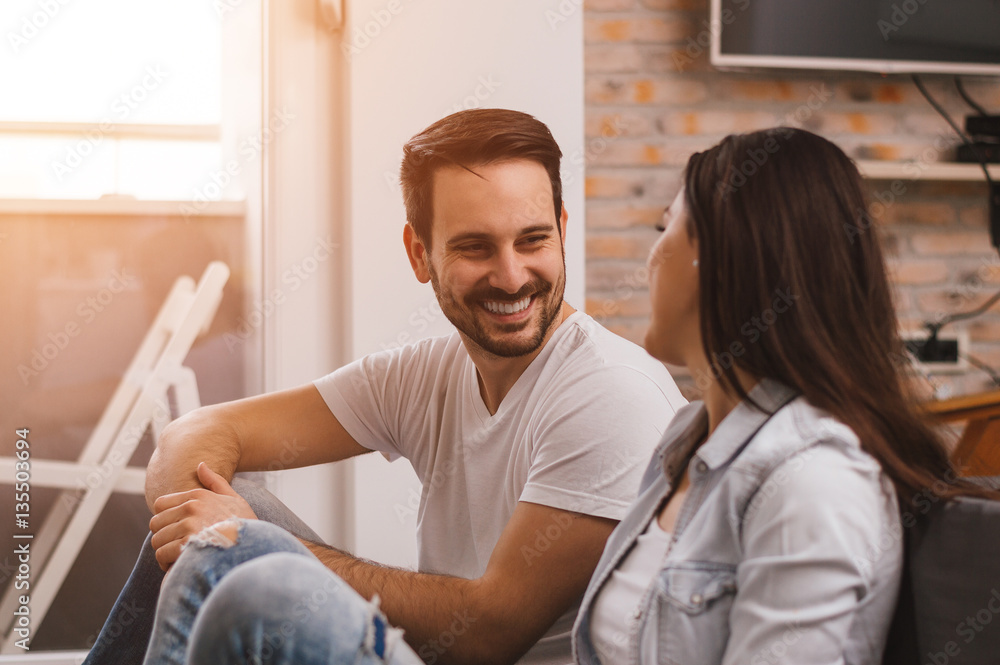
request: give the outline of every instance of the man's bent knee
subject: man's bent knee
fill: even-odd
[[[273,659],[294,662],[303,651],[350,648],[343,630],[366,614],[366,603],[346,583],[311,556],[282,552],[262,556],[234,568],[209,595],[192,634],[191,663],[246,662],[269,662]],[[243,649],[252,644],[255,653],[234,653],[232,649]],[[360,631],[347,629],[360,641]]]
[[[363,653],[382,662],[390,661],[419,665],[421,661],[402,641],[402,631],[391,626],[378,608],[378,600],[367,601],[314,557],[285,553],[272,553],[235,567],[209,595],[192,631],[189,662],[193,665],[235,662],[308,662],[310,654],[322,653],[332,662],[356,662]]]
[[[249,561],[272,553],[289,552],[314,558],[305,546],[281,527],[257,520],[235,519],[224,521],[208,527],[189,539],[177,561],[171,568],[163,582],[165,588],[182,579],[190,579],[192,575],[217,581],[235,567]]]

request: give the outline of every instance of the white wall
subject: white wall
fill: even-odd
[[[265,3],[267,42],[265,122],[281,128],[266,145],[263,257],[262,306],[272,293],[280,292],[282,301],[265,320],[264,389],[268,392],[303,385],[341,365],[347,356],[344,344],[346,322],[352,314],[343,299],[348,251],[343,241],[345,176],[344,145],[345,126],[344,59],[339,50],[340,33],[330,29],[321,18],[316,0],[284,0]],[[343,499],[350,494],[351,480],[348,465],[324,465],[272,474],[271,486],[277,495],[328,542],[344,547],[351,547],[351,512]],[[298,452],[294,441],[288,441],[286,451],[290,459]]]
[[[349,0],[341,48],[347,55],[348,87],[349,268],[350,354],[354,359],[370,352],[453,330],[447,321],[425,309],[434,301],[431,287],[417,283],[407,261],[401,239],[405,216],[397,181],[402,145],[415,133],[452,111],[475,106],[511,108],[533,114],[549,126],[564,153],[564,200],[569,214],[567,246],[567,300],[581,310],[584,302],[583,172],[575,157],[583,154],[583,51],[581,3],[564,1],[561,15],[556,0],[507,0],[498,3],[463,0]],[[371,454],[355,462],[355,545],[358,555],[397,565],[415,565],[415,510],[420,486],[405,459],[391,465]]]

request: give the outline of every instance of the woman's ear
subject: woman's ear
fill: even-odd
[[[408,258],[415,275],[419,282],[426,283],[430,281],[430,274],[428,266],[428,254],[427,249],[423,242],[415,231],[410,223],[406,223],[404,227],[403,238]]]

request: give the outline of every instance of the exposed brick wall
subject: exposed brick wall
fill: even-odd
[[[652,227],[677,190],[682,167],[691,153],[708,148],[727,134],[785,124],[803,127],[832,139],[856,159],[923,160],[950,159],[955,134],[922,97],[909,78],[837,72],[786,72],[733,73],[714,70],[708,62],[708,0],[585,0],[587,175],[586,183],[587,311],[621,335],[641,343],[650,311],[644,263],[656,235]],[[989,245],[986,215],[986,186],[982,183],[946,183],[918,177],[894,181],[869,181],[873,192],[880,197],[871,210],[885,239],[894,276],[900,319],[911,328],[939,314],[974,309],[1000,286],[1000,261]],[[964,326],[971,334],[973,355],[1000,368],[1000,311],[1000,307],[969,324],[953,324],[955,332]],[[964,393],[988,389],[992,383],[984,372],[972,368],[965,374],[934,376],[942,392]],[[947,77],[924,77],[928,89],[958,121],[969,112]],[[966,77],[966,89],[982,106],[1000,113],[1000,80]],[[674,371],[687,394],[698,394],[682,370]]]

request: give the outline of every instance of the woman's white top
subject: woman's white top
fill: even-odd
[[[626,661],[627,647],[637,629],[636,623],[641,615],[640,605],[656,575],[661,568],[670,545],[671,534],[665,532],[659,525],[655,514],[646,529],[638,538],[634,547],[613,572],[594,602],[590,629],[593,643],[602,663],[618,663]]]

